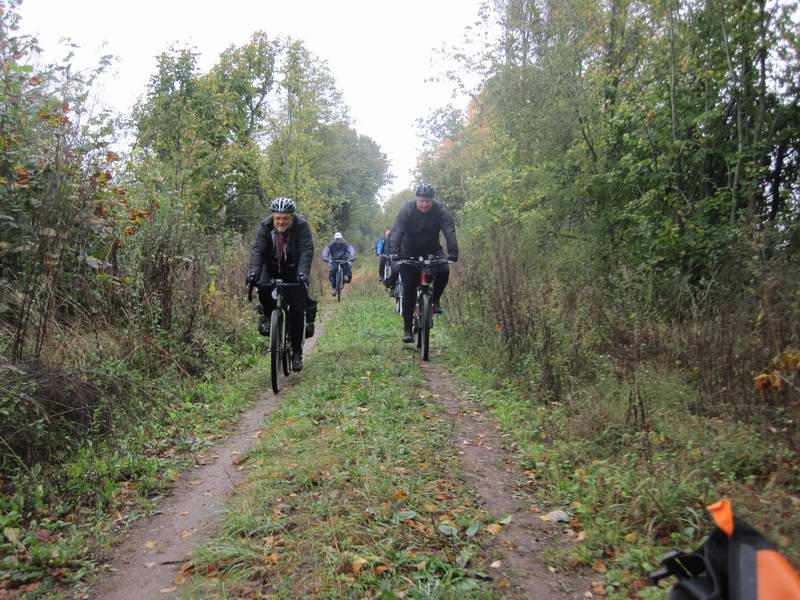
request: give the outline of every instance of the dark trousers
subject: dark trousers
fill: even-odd
[[[293,352],[302,352],[302,345],[305,338],[304,322],[308,291],[303,285],[296,287],[287,288],[283,290],[289,306],[288,317],[288,328]],[[258,288],[258,296],[268,324],[271,318],[271,314],[276,305],[271,293],[274,288],[270,286]],[[274,274],[272,278],[281,279],[285,282],[296,282],[296,274]]]
[[[331,285],[335,290],[336,284],[336,276],[338,268],[342,268],[343,270],[344,281],[348,282],[352,279],[351,265],[347,262],[343,263],[331,263],[329,277]]]
[[[403,293],[402,302],[402,312],[405,329],[410,329],[413,321],[414,309],[416,298],[416,291],[419,284],[420,276],[420,271],[415,265],[399,265],[398,269],[402,280]],[[449,280],[449,265],[448,264],[437,265],[432,268],[432,274],[434,277],[432,301],[437,305]]]

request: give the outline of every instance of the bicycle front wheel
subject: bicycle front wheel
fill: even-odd
[[[272,389],[275,394],[279,393],[280,389],[281,362],[285,360],[283,349],[283,338],[284,334],[283,327],[283,314],[281,310],[277,309],[272,310],[270,326],[270,355],[271,377]]]
[[[336,277],[336,284],[337,298],[337,302],[340,302],[341,298],[341,293],[343,285],[343,269],[340,264]]]
[[[429,360],[430,333],[432,322],[432,309],[430,296],[426,294],[422,298],[422,311],[420,327],[420,331],[422,359],[424,362]]]

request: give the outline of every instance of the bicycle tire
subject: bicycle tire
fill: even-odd
[[[289,333],[289,328],[288,323],[285,323],[282,349],[281,354],[281,363],[284,375],[288,377],[291,372],[290,362],[291,346],[291,339]]]
[[[422,294],[418,292],[417,300],[416,300],[414,312],[414,320],[413,320],[416,338],[416,348],[421,350],[422,344]]]
[[[271,378],[272,390],[277,395],[280,391],[281,362],[283,361],[282,343],[283,337],[283,315],[282,311],[278,309],[274,309],[271,314],[270,329],[270,356]]]
[[[395,287],[395,301],[396,305],[395,308],[397,313],[402,313],[402,304],[403,286],[402,281],[399,275],[398,276]]]
[[[422,359],[424,361],[429,361],[430,337],[430,333],[432,322],[432,314],[431,299],[429,295],[425,294],[422,298],[422,310],[420,331]]]
[[[341,264],[337,271],[336,279],[337,295],[337,302],[341,302],[341,293],[343,285],[343,269]]]

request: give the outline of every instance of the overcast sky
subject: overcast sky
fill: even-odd
[[[263,30],[271,37],[286,35],[303,40],[308,49],[327,62],[349,108],[357,131],[374,139],[390,159],[396,182],[382,193],[384,197],[409,185],[420,143],[414,121],[451,101],[451,86],[448,82],[434,83],[424,81],[441,73],[442,69],[434,64],[439,56],[433,49],[462,43],[466,27],[477,20],[480,0],[228,0],[213,3],[200,0],[146,0],[111,2],[107,0],[24,0],[21,10],[23,32],[37,36],[49,59],[63,56],[57,41],[66,36],[81,47],[77,56],[78,65],[91,66],[101,54],[113,54],[119,58],[114,77],[106,80],[103,90],[104,99],[117,110],[126,111],[145,90],[149,76],[155,71],[155,57],[174,43],[188,43],[200,50],[203,71],[213,65],[225,47],[245,44],[254,31]]]

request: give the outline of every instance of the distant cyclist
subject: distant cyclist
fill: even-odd
[[[305,335],[304,318],[308,294],[309,274],[314,252],[314,246],[311,228],[305,219],[297,213],[295,203],[291,198],[279,197],[273,200],[270,207],[270,215],[261,221],[252,249],[246,285],[258,287],[258,296],[263,310],[258,331],[263,335],[269,335],[270,317],[276,301],[272,298],[272,288],[269,284],[271,279],[280,279],[288,283],[302,283],[306,285],[287,288],[286,293],[289,305],[289,331],[292,348],[292,370],[297,371],[303,369],[302,346]]]
[[[379,280],[384,282],[385,270],[388,261],[389,247],[389,243],[391,230],[387,229],[383,235],[377,240],[375,247],[375,253],[379,258]]]
[[[339,268],[343,269],[344,280],[347,284],[351,281],[352,277],[351,265],[348,263],[355,260],[356,254],[354,247],[346,241],[341,232],[336,232],[332,241],[323,248],[322,255],[323,260],[330,263],[329,279],[332,287],[332,294],[336,296],[336,275]],[[348,262],[333,262],[335,261],[350,261]]]
[[[391,255],[403,258],[416,258],[431,255],[442,259],[445,255],[439,241],[440,233],[444,235],[447,247],[447,258],[454,262],[458,260],[458,247],[454,221],[450,212],[439,202],[434,200],[435,192],[433,186],[423,182],[416,189],[415,200],[406,203],[399,211],[391,231],[390,240]],[[399,265],[399,271],[403,284],[402,311],[404,325],[403,342],[413,342],[412,326],[417,287],[419,283],[420,272],[412,265]],[[434,313],[441,313],[440,300],[449,279],[449,268],[447,264],[434,266],[433,309]]]

